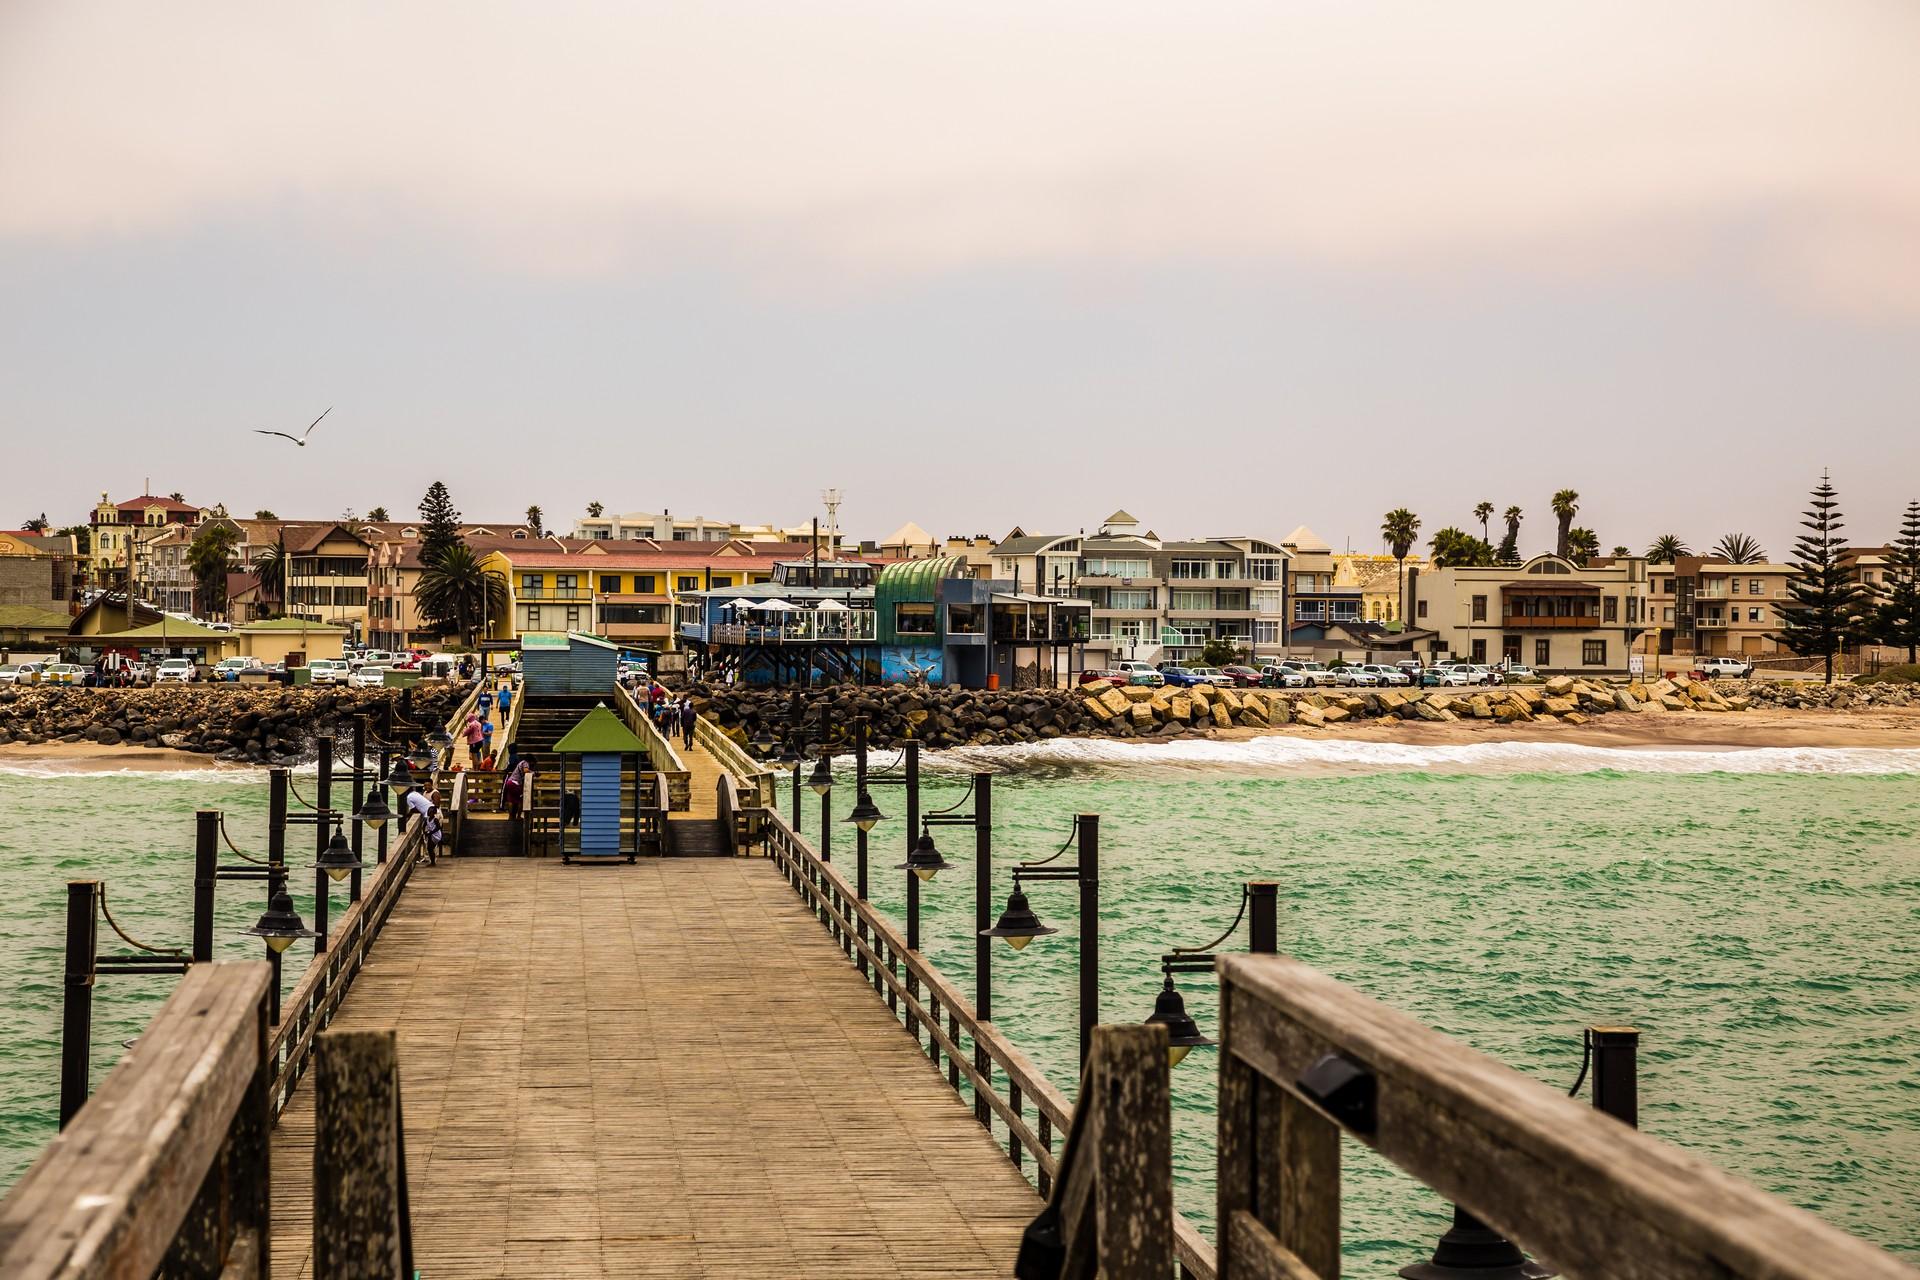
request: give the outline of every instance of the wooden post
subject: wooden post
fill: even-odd
[[[910,740],[905,746],[905,790],[906,794],[905,861],[911,861],[919,833],[920,807],[919,782],[919,743]],[[920,951],[919,878],[909,869],[906,887],[907,944],[909,951]],[[910,978],[910,989],[917,997],[917,983]]]
[[[331,779],[334,745],[332,736],[322,736],[316,740],[318,751],[315,807],[315,860],[325,851],[329,836],[326,817],[331,801]],[[314,872],[315,888],[315,937],[313,947],[316,957],[326,951],[328,940],[329,898],[329,878],[325,872],[316,868]]]
[[[1277,899],[1278,883],[1273,881],[1254,881],[1247,884],[1250,899],[1248,952],[1258,954],[1272,954],[1278,952],[1277,927]]]
[[[355,718],[352,731],[353,776],[351,788],[352,807],[349,814],[357,815],[365,802],[366,720],[363,716]],[[355,815],[350,821],[350,845],[357,858],[363,853],[363,827],[360,819]],[[360,902],[362,895],[362,871],[356,867],[349,875],[349,902]]]
[[[388,1031],[325,1031],[315,1045],[315,1106],[313,1238],[313,1280],[411,1280],[413,1270],[396,1034]]]
[[[1091,1050],[1092,1032],[1099,1019],[1099,819],[1097,814],[1081,814],[1078,818],[1078,879],[1080,898],[1079,980],[1080,1028],[1080,1065],[1084,1072]]]
[[[269,908],[274,894],[287,884],[285,861],[286,818],[288,810],[289,770],[283,766],[270,770],[267,861],[268,865],[267,898]],[[269,1025],[277,1027],[281,1020],[282,954],[268,947],[268,961],[271,968],[268,1013]]]
[[[1169,1065],[1166,1028],[1155,1025],[1114,1025],[1095,1028],[1090,1064],[1075,1111],[1072,1163],[1056,1182],[1055,1197],[1066,1255],[1060,1274],[1124,1280],[1160,1280],[1170,1274],[1174,1253]]]
[[[193,963],[207,963],[212,961],[213,919],[217,879],[220,812],[216,810],[201,810],[196,812],[196,836],[191,955]]]
[[[85,1103],[90,1089],[91,1019],[97,940],[98,900],[101,883],[95,879],[68,882],[60,1089],[59,1126],[64,1129]]]
[[[992,825],[991,773],[982,771],[974,774],[976,857],[975,943],[976,947],[976,1015],[982,1023],[992,1019],[991,999],[992,993],[991,971],[993,939],[982,935],[994,925],[991,910],[993,890],[992,873]],[[974,1100],[975,1117],[982,1126],[991,1129],[991,1111],[984,1092],[976,1088]],[[975,1039],[974,1067],[983,1079],[991,1079],[991,1063],[985,1048]]]

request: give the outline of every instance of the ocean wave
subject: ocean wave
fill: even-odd
[[[1512,741],[1439,745],[1273,736],[1238,741],[1131,742],[1095,739],[1060,739],[1028,744],[958,748],[925,756],[927,767],[966,770],[990,766],[1084,767],[1151,766],[1192,771],[1225,769],[1262,774],[1334,775],[1362,771],[1406,771],[1430,773],[1535,773],[1588,774],[1601,772],[1679,774],[1920,774],[1920,749],[1791,747],[1674,749]]]
[[[105,760],[95,759],[55,759],[0,761],[0,777],[15,777],[31,779],[71,779],[75,780],[140,778],[145,780],[193,783],[207,782],[257,784],[265,783],[267,774],[264,769],[246,765],[211,765],[203,767],[168,768],[143,768],[111,767]]]

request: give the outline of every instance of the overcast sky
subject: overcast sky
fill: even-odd
[[[413,506],[437,477],[470,517],[515,516],[535,501],[562,528],[588,503],[784,524],[817,515],[820,488],[843,489],[842,528],[875,537],[911,518],[936,534],[1089,528],[1121,505],[1165,535],[1281,534],[1305,522],[1336,546],[1376,549],[1381,512],[1404,503],[1434,529],[1469,524],[1477,500],[1524,507],[1529,550],[1551,540],[1550,494],[1572,486],[1604,546],[1676,532],[1699,548],[1738,528],[1785,556],[1808,485],[1830,466],[1857,541],[1885,541],[1920,484],[1920,13],[1909,0],[1484,3],[776,2],[283,5],[0,0],[0,526],[44,510],[58,523],[82,519],[99,492],[184,491],[192,501],[306,516]],[[255,426],[296,431],[332,404],[309,449],[250,434]]]

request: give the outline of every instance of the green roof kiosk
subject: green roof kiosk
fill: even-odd
[[[563,862],[618,859],[634,862],[639,850],[640,826],[638,808],[641,763],[646,747],[606,705],[598,704],[571,729],[552,748],[559,761],[562,812],[561,849]],[[572,798],[577,796],[577,811],[569,813]]]

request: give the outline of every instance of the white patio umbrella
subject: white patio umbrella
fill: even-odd
[[[814,607],[816,612],[850,612],[847,606],[835,600],[829,598],[822,601]]]
[[[754,607],[754,601],[744,598],[737,598],[727,603],[729,607],[737,610],[750,609]]]
[[[773,612],[791,612],[795,610],[795,606],[779,599],[773,599],[752,604],[751,608],[758,611]]]

